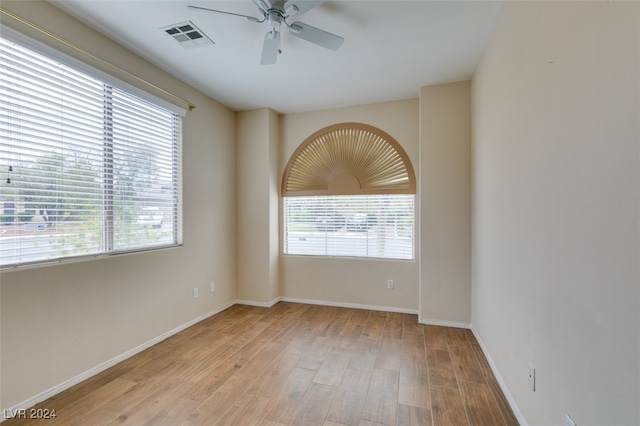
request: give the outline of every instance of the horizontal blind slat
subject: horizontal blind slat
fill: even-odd
[[[414,259],[414,196],[409,194],[380,194],[376,195],[295,197],[285,197],[284,202],[284,254],[330,256],[365,257],[399,259]]]
[[[179,193],[179,154],[182,117],[87,75],[0,37],[0,165],[6,165],[7,183],[1,182],[0,226],[4,229],[0,251],[0,267],[12,266],[95,255],[169,246],[177,244]]]

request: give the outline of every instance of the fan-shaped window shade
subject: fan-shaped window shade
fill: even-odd
[[[384,194],[415,194],[416,188],[414,172],[408,157],[400,145],[388,134],[377,128],[362,123],[343,123],[324,128],[307,138],[290,158],[283,177],[282,196],[339,195]]]

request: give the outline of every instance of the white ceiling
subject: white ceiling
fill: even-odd
[[[220,102],[237,111],[269,107],[280,113],[291,113],[411,98],[417,98],[420,86],[465,80],[471,77],[488,41],[503,6],[503,1],[329,1],[308,12],[289,21],[301,21],[344,37],[346,42],[336,51],[331,51],[292,36],[287,30],[282,33],[282,52],[275,65],[259,65],[264,35],[268,30],[268,23],[258,24],[238,17],[188,10],[187,4],[260,17],[257,7],[249,0],[223,1],[195,0],[140,0],[136,1],[66,0],[50,0],[53,4],[151,62]],[[190,20],[216,44],[186,50],[160,28]]]

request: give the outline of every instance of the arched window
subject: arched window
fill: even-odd
[[[416,189],[415,176],[409,158],[397,141],[380,129],[361,123],[341,123],[324,128],[308,137],[292,155],[285,170],[282,183],[282,195],[284,199],[284,254],[414,259],[414,200]]]

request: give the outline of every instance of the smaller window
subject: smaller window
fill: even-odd
[[[284,254],[399,259],[414,259],[414,225],[415,177],[408,157],[398,142],[382,130],[363,123],[340,123],[320,130],[308,137],[291,156],[283,177],[282,190],[284,209]]]
[[[284,224],[284,254],[404,259],[414,259],[414,194],[377,194],[368,195],[308,196],[284,198],[285,219]]]

